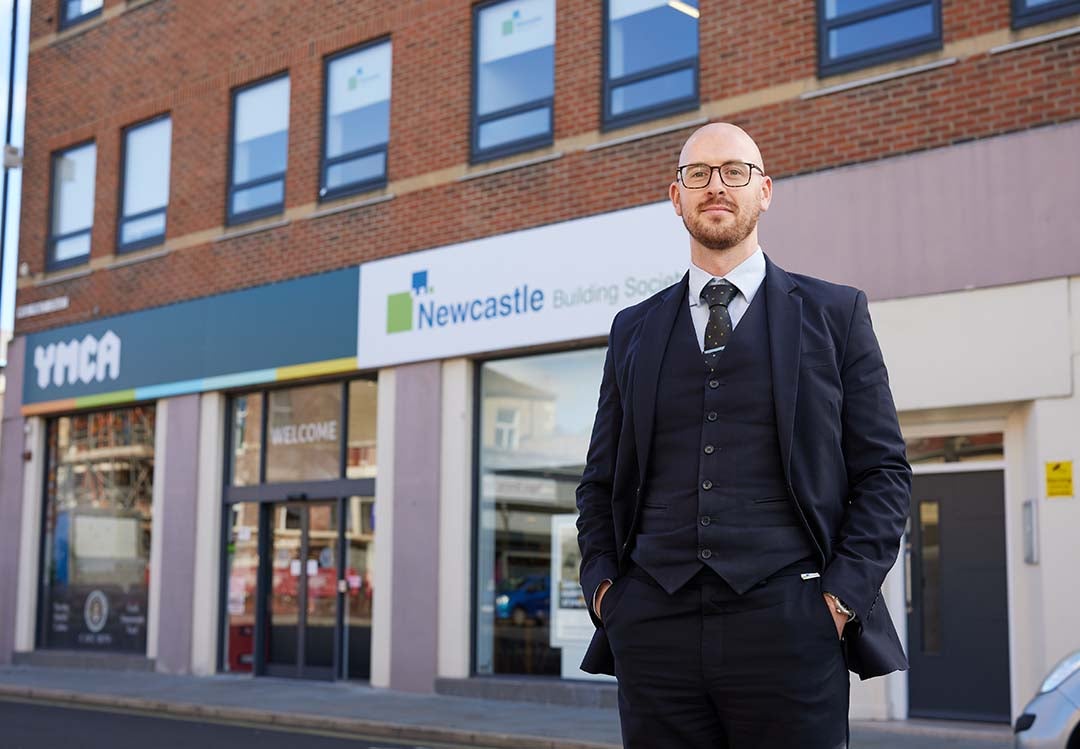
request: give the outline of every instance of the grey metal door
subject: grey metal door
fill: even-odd
[[[923,474],[914,476],[907,549],[908,583],[909,712],[910,716],[1010,722],[1009,671],[1003,472],[995,470],[966,473]]]

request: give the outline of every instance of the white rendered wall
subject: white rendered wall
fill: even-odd
[[[467,678],[470,674],[470,618],[473,608],[471,600],[472,540],[473,390],[474,366],[467,358],[445,360],[442,367],[441,464],[439,511],[439,557],[438,658],[437,675],[444,677]]]
[[[14,649],[17,653],[34,651],[36,616],[38,602],[39,556],[41,541],[41,514],[44,506],[43,481],[46,459],[45,419],[38,417],[27,417],[24,423],[24,449],[31,451],[31,459],[25,463],[23,477],[23,504],[21,516],[20,541],[17,575],[16,613]]]
[[[155,431],[151,521],[150,576],[148,598],[147,623],[147,657],[153,659],[157,657],[161,593],[164,528],[163,519],[166,433],[167,413],[167,399],[159,399],[155,405]]]
[[[192,617],[192,639],[191,672],[196,675],[209,675],[217,671],[217,656],[220,590],[221,522],[223,507],[222,488],[223,484],[225,423],[225,395],[216,392],[203,394],[200,398],[200,417],[199,421],[197,506]]]

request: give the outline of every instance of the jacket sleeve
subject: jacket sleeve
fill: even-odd
[[[865,294],[860,290],[856,295],[845,347],[841,371],[843,398],[841,411],[842,449],[848,477],[849,491],[838,540],[823,575],[823,589],[835,594],[864,621],[868,618],[886,575],[895,562],[909,511],[911,483],[911,473],[882,354],[872,326]]]
[[[615,374],[613,344],[615,322],[613,322],[604,365],[597,410],[582,478],[576,492],[578,542],[581,553],[580,580],[590,616],[597,627],[602,626],[592,605],[596,591],[603,579],[614,579],[619,575],[612,509],[612,490],[619,436],[622,423],[622,403]]]

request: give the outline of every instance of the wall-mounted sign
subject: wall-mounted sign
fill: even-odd
[[[1047,498],[1053,498],[1074,497],[1074,491],[1072,469],[1072,461],[1045,462],[1046,488]]]

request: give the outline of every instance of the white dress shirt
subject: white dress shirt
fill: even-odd
[[[739,293],[734,297],[728,306],[728,310],[734,330],[752,301],[765,277],[766,265],[763,252],[759,245],[753,253],[723,277],[738,289]],[[699,346],[704,353],[705,332],[709,317],[709,307],[700,298],[701,292],[707,284],[719,280],[691,262],[689,269],[689,283],[687,296]]]

